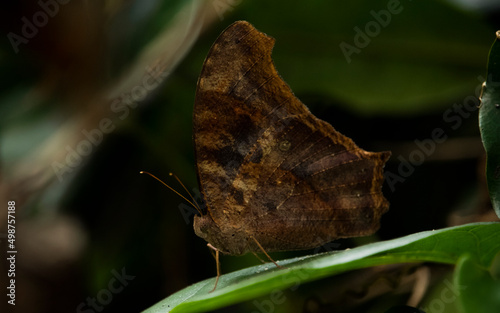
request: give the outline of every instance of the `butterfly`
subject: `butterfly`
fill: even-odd
[[[271,56],[274,39],[258,31],[247,21],[238,21],[229,26],[217,39],[208,53],[198,80],[193,115],[193,133],[198,179],[205,206],[201,215],[193,217],[195,234],[207,241],[217,253],[218,277],[219,273],[218,252],[233,255],[316,248],[337,238],[371,235],[379,228],[381,215],[388,210],[389,204],[382,194],[383,168],[391,152],[368,152],[360,148],[349,138],[339,133],[328,123],[315,117],[294,94],[275,69]]]

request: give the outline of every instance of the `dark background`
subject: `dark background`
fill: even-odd
[[[6,252],[7,201],[16,201],[16,307],[7,306],[8,297],[0,298],[0,309],[18,312],[74,312],[83,303],[80,312],[93,312],[86,299],[110,293],[102,312],[137,312],[191,284],[215,275],[215,263],[204,241],[193,234],[191,212],[180,197],[139,171],[148,170],[182,193],[182,187],[167,174],[173,171],[195,195],[198,189],[192,143],[191,118],[197,78],[208,50],[222,30],[236,20],[244,19],[277,40],[272,55],[279,73],[311,111],[368,151],[391,150],[393,154],[385,169],[399,178],[387,181],[383,189],[392,206],[383,218],[381,229],[374,237],[339,241],[312,251],[272,254],[278,259],[336,248],[345,249],[369,241],[390,239],[421,231],[476,221],[495,220],[487,196],[484,180],[484,155],[477,124],[477,91],[486,74],[486,59],[498,24],[498,6],[461,7],[442,1],[358,1],[354,3],[331,1],[243,1],[228,0],[200,1],[174,0],[168,1],[95,1],[45,2],[23,1],[4,3],[1,12],[0,162],[1,188],[0,224],[2,253]],[[222,256],[222,271],[228,272],[260,263],[253,255],[240,257]],[[108,292],[116,273],[125,273],[131,277],[119,292]],[[143,89],[151,68],[163,74],[156,88]],[[2,256],[0,282],[6,287],[8,265]],[[432,132],[440,128],[448,138],[442,142],[433,141]],[[341,48],[343,42],[358,50],[346,58]],[[320,307],[295,306],[296,311],[321,312]],[[330,279],[318,283],[323,292],[332,286]],[[102,120],[110,122],[109,132],[103,133]],[[429,150],[424,151],[414,140],[425,141]],[[83,130],[96,135],[91,145]],[[409,159],[415,165],[403,167]],[[129,97],[134,101],[123,107]]]

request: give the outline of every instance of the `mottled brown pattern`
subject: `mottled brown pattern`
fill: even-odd
[[[224,31],[213,45],[206,59],[198,82],[193,119],[194,140],[200,186],[206,203],[207,211],[205,215],[195,217],[194,226],[196,234],[224,253],[238,255],[251,251],[260,252],[252,236],[268,251],[292,250],[313,248],[338,238],[368,235],[378,230],[381,215],[387,211],[389,205],[381,191],[384,164],[390,156],[389,152],[374,153],[362,150],[350,139],[337,132],[331,125],[315,117],[295,96],[278,74],[270,57],[275,40],[258,31],[247,22],[241,21],[233,24]]]

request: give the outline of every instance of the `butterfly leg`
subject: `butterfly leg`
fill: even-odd
[[[261,258],[256,252],[252,251],[251,251],[254,256],[262,262],[260,263],[264,263],[263,264],[267,262]]]
[[[219,253],[220,251],[209,243],[206,245],[215,252],[216,265],[217,271],[217,275],[214,287],[213,288],[209,293],[213,292],[216,289],[218,281],[219,281],[220,274],[220,270]]]
[[[268,259],[276,265],[276,267],[281,268],[285,268],[282,266],[278,265],[276,261],[273,260],[270,256],[264,249],[262,246],[257,240],[254,236],[251,236],[251,237],[257,245],[262,252],[266,255]],[[257,256],[258,260],[259,258],[262,262],[263,260],[259,257],[258,257],[255,252],[252,251],[253,254]]]

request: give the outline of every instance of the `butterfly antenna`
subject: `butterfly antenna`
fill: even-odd
[[[201,215],[201,209],[192,195],[182,182],[178,177],[178,176],[173,173],[169,173],[169,176],[173,176],[183,188],[191,198],[192,199],[194,204],[196,204],[196,208],[200,213]]]
[[[146,174],[152,177],[161,183],[168,188],[187,202],[195,208],[200,214],[201,215],[203,215],[200,208],[194,199],[194,198],[189,192],[184,185],[180,180],[175,174],[170,173],[171,177],[173,175],[176,179],[187,192],[193,201],[188,200],[187,198],[158,178],[154,175],[148,172],[144,171],[140,171],[140,174]]]

